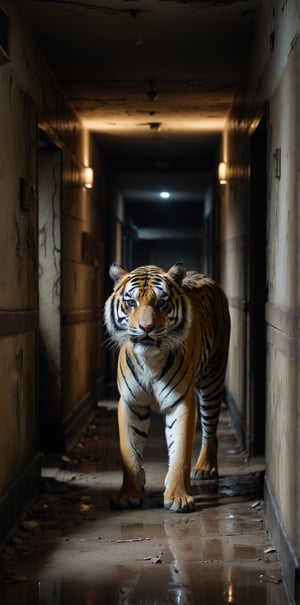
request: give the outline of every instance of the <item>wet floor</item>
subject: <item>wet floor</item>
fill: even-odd
[[[60,459],[45,457],[40,497],[27,512],[0,555],[0,605],[116,605],[185,605],[189,604],[220,605],[227,603],[246,605],[288,605],[281,570],[276,553],[266,531],[263,513],[263,460],[246,461],[233,432],[228,413],[223,409],[219,429],[219,480],[196,482],[191,487],[196,503],[196,513],[177,514],[163,509],[163,485],[167,464],[162,418],[154,415],[145,455],[146,487],[142,509],[126,511],[111,511],[109,498],[120,486],[121,478],[115,402],[100,402],[96,416],[70,454]]]

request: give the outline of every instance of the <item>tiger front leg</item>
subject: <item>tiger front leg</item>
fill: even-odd
[[[120,491],[112,497],[111,504],[113,508],[135,508],[141,506],[142,500],[142,495],[145,483],[145,476],[144,469],[142,465],[144,446],[148,434],[150,419],[150,409],[125,402],[121,396],[119,401],[118,412],[118,423],[119,431],[120,449],[123,472],[123,482]]]
[[[194,499],[190,494],[190,474],[192,451],[195,431],[196,419],[196,408],[192,395],[190,402],[181,402],[167,412],[165,420],[165,431],[168,450],[169,462],[169,468],[165,482],[164,505],[165,508],[174,512],[186,513],[195,511],[195,506]]]

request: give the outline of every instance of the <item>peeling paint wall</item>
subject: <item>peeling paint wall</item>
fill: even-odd
[[[14,74],[9,66],[3,65],[0,69],[0,130],[1,134],[0,157],[0,253],[1,257],[0,276],[0,407],[1,411],[0,434],[0,498],[21,469],[31,464],[37,451],[37,408],[36,377],[37,367],[36,344],[37,309],[37,266],[36,199],[34,185],[36,178],[36,118],[32,101],[29,95],[20,89]]]
[[[2,260],[0,270],[0,511],[1,518],[0,543],[37,489],[40,475],[40,446],[44,451],[48,445],[40,439],[39,418],[43,419],[48,440],[54,449],[66,449],[71,445],[92,412],[96,388],[104,374],[104,354],[101,344],[104,339],[101,314],[104,297],[103,279],[105,232],[105,187],[101,156],[95,142],[84,131],[77,117],[63,97],[25,27],[23,19],[13,3],[4,0],[0,5],[8,16],[11,29],[10,44],[10,61],[0,65],[0,252]],[[52,148],[56,148],[56,159],[50,169],[50,178],[46,187],[41,160],[39,179],[37,174],[39,137],[38,126],[47,137]],[[83,187],[82,172],[86,165],[94,166],[95,188],[89,191]],[[39,333],[43,344],[44,359],[39,350]],[[53,177],[58,166],[57,161],[61,164],[54,184]],[[37,387],[40,382],[40,394]]]
[[[224,255],[222,269],[222,279],[231,303],[232,329],[232,340],[228,372],[228,388],[237,410],[237,415],[245,432],[251,429],[251,416],[254,403],[251,399],[251,385],[255,377],[251,376],[252,360],[249,339],[251,335],[251,307],[257,293],[251,290],[251,241],[255,241],[255,223],[251,226],[251,174],[250,170],[251,136],[264,113],[267,121],[266,266],[265,330],[266,346],[266,506],[267,518],[286,576],[290,596],[294,598],[297,591],[297,568],[300,556],[300,478],[297,469],[299,458],[300,436],[299,424],[300,410],[299,383],[299,330],[297,322],[299,310],[299,274],[300,266],[299,243],[300,226],[299,219],[299,78],[299,27],[300,23],[299,4],[296,0],[288,2],[264,2],[261,6],[251,60],[247,69],[247,78],[236,99],[229,117],[224,140],[224,147],[231,174],[230,179],[223,192],[221,212]],[[240,351],[246,352],[243,360]]]
[[[38,217],[39,239],[39,393],[41,429],[47,431],[49,421],[59,421],[61,414],[61,386],[62,382],[61,369],[61,327],[60,323],[61,303],[61,193],[62,171],[62,159],[60,150],[41,148],[38,154]],[[46,436],[42,436],[42,443],[46,437]]]

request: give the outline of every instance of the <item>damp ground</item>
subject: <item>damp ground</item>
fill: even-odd
[[[100,401],[92,422],[83,433],[73,450],[66,456],[44,456],[40,496],[27,511],[0,554],[0,605],[116,605],[188,605],[222,605],[228,603],[243,605],[288,605],[284,583],[277,555],[266,529],[263,508],[264,459],[247,460],[237,440],[227,410],[222,410],[218,434],[219,442],[219,479],[193,482],[191,488],[196,504],[196,512],[187,514],[172,513],[163,509],[163,487],[167,466],[167,458],[162,417],[153,415],[145,455],[146,485],[142,509],[114,511],[110,507],[110,497],[120,486],[122,477],[119,450],[115,401]],[[194,461],[198,453],[200,439],[198,431],[195,442]]]

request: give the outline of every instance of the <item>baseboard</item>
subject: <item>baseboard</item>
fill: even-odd
[[[282,569],[287,592],[290,602],[298,605],[300,602],[300,573],[299,562],[293,549],[282,523],[279,511],[268,482],[267,477],[265,477],[264,500],[264,506],[267,528],[270,534],[278,556]]]
[[[30,503],[35,498],[39,491],[41,472],[41,456],[38,451],[33,457],[27,466],[7,489],[4,494],[0,499],[0,516],[1,520],[0,529],[0,544],[3,544],[12,531],[22,515]]]

